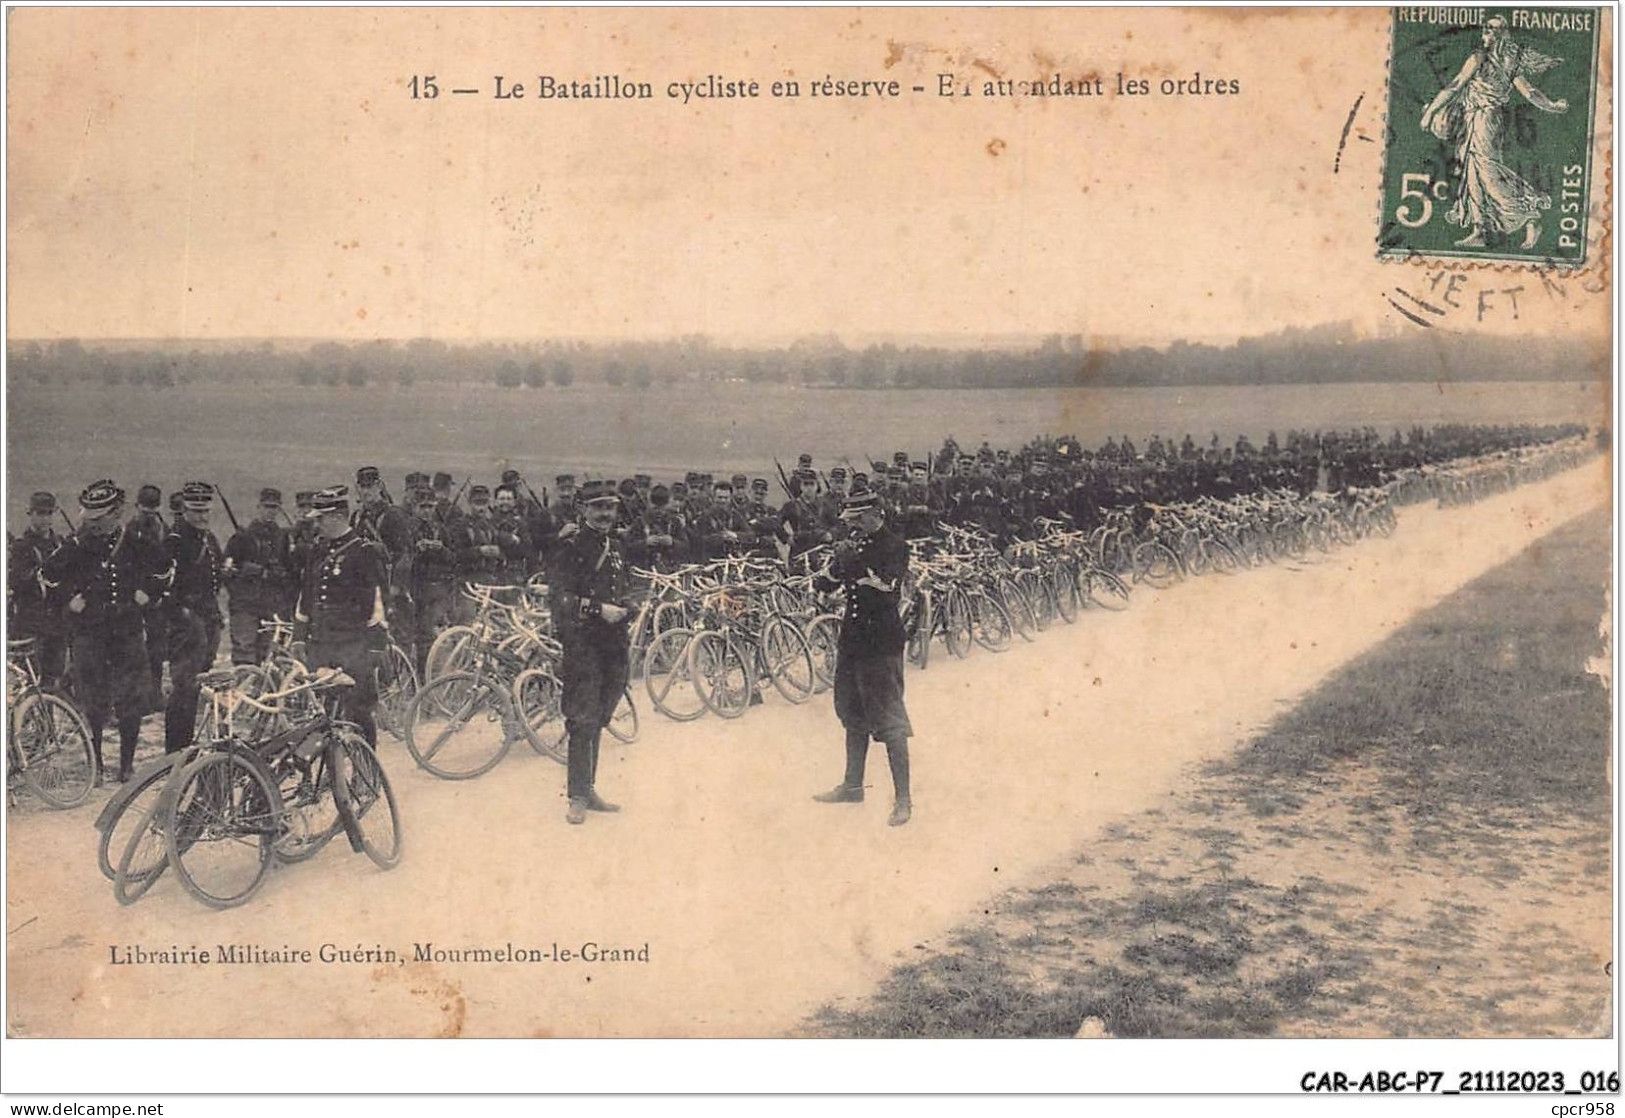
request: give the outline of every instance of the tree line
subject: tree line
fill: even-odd
[[[702,335],[655,341],[451,342],[433,339],[305,342],[116,343],[66,339],[8,342],[8,373],[12,384],[169,387],[210,383],[348,389],[440,383],[489,384],[513,390],[548,390],[588,383],[647,390],[696,381],[861,389],[1090,387],[1506,380],[1606,380],[1610,361],[1606,341],[1558,337],[1499,337],[1416,332],[1382,337],[1361,337],[1345,322],[1242,339],[1227,346],[1179,341],[1163,347],[1093,345],[1081,335],[1051,335],[1024,347],[978,348],[885,344],[850,347],[832,335],[803,338],[781,347],[723,346]]]

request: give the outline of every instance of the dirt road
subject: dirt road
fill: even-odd
[[[908,698],[915,729],[915,822],[888,830],[889,781],[881,748],[872,755],[868,804],[819,806],[808,797],[839,779],[841,736],[826,696],[798,708],[774,699],[742,720],[675,724],[646,713],[640,742],[606,750],[598,783],[626,812],[565,826],[561,767],[524,750],[478,781],[446,784],[416,770],[398,742],[382,750],[402,803],[409,845],[401,867],[384,874],[337,843],[313,862],[279,871],[249,906],[220,914],[205,910],[171,880],[122,910],[95,866],[93,811],[14,813],[8,831],[9,1026],[15,1036],[756,1036],[784,1034],[829,997],[861,993],[919,942],[977,911],[984,899],[1076,851],[1111,821],[1165,801],[1190,765],[1228,752],[1313,685],[1416,613],[1610,495],[1604,461],[1467,509],[1405,511],[1399,532],[1307,563],[1202,579],[1161,593],[1141,593],[1124,614],[1092,613],[998,657],[983,652],[908,674]],[[113,965],[109,949],[224,946],[393,951],[398,961],[246,965]],[[593,943],[632,954],[630,961],[416,962],[416,950],[519,947],[549,955]]]

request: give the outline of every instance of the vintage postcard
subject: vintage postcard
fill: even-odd
[[[5,1008],[9,1047],[91,1039],[504,1039],[504,1070],[489,1079],[409,1056],[345,1081],[361,1090],[596,1089],[574,1059],[544,1083],[522,1077],[573,1040],[793,1038],[766,1059],[796,1062],[839,1038],[1070,1039],[1075,1053],[1000,1082],[960,1058],[841,1081],[744,1059],[727,1089],[1617,1092],[1612,652],[1614,27],[1613,8],[74,8],[7,9],[6,475],[8,624]],[[1564,1040],[1539,1060],[1285,1056],[1302,1040]],[[192,1089],[112,1044],[77,1084],[119,1069],[118,1089]],[[1137,1039],[1180,1040],[1196,1071],[1174,1083]],[[66,1090],[44,1062],[12,1081]]]

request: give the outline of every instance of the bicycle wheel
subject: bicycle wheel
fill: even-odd
[[[410,658],[397,644],[391,642],[386,649],[382,663],[373,667],[377,697],[376,720],[379,728],[385,730],[398,739],[403,737],[407,710],[418,689],[418,680]]]
[[[1028,610],[1033,618],[1036,630],[1042,632],[1052,625],[1056,618],[1055,604],[1046,583],[1036,570],[1022,569],[1016,576],[1015,581],[1026,601]]]
[[[678,721],[691,721],[700,717],[707,709],[693,674],[688,648],[695,635],[691,629],[677,628],[661,632],[650,645],[644,662],[644,684],[654,707],[668,717]]]
[[[1048,572],[1045,580],[1056,605],[1058,614],[1067,625],[1076,622],[1078,608],[1076,590],[1068,572],[1059,564],[1055,564]]]
[[[14,729],[24,784],[41,800],[53,808],[68,809],[85,802],[94,787],[97,763],[89,726],[78,710],[62,697],[46,692],[38,692],[27,697],[17,708]]]
[[[509,726],[510,701],[497,682],[475,673],[453,672],[440,676],[421,689],[408,710],[405,739],[409,751],[421,768],[443,779],[459,780],[474,778],[490,770],[506,755],[514,739]]]
[[[444,630],[435,637],[426,656],[422,684],[449,672],[468,670],[472,667],[473,652],[478,635],[473,627],[465,625],[455,625]]]
[[[1091,568],[1084,575],[1087,600],[1107,610],[1120,611],[1130,604],[1131,593],[1128,585],[1114,574],[1098,568]]]
[[[516,677],[512,687],[520,726],[533,750],[562,764],[567,760],[566,727],[561,708],[562,687],[559,681],[550,671],[530,667]]]
[[[834,614],[824,614],[814,618],[809,624],[805,631],[817,678],[817,691],[824,691],[832,686],[837,665],[841,617]]]
[[[188,766],[167,798],[165,808],[169,859],[184,887],[203,903],[220,910],[246,902],[262,883],[269,870],[283,818],[281,798],[263,763],[241,751],[208,752]]]
[[[1003,652],[1010,647],[1013,637],[1011,621],[1008,613],[993,596],[982,590],[967,594],[972,626],[972,636],[976,643],[992,652]]]
[[[957,658],[963,659],[968,655],[974,642],[973,624],[966,592],[962,587],[956,585],[950,589],[944,599],[945,641],[950,652]]]
[[[283,826],[274,845],[275,856],[281,862],[290,864],[306,861],[322,850],[343,827],[333,790],[332,772],[327,753],[323,750],[309,766],[302,766],[289,762],[281,776],[278,791],[284,810]]]
[[[623,692],[622,696],[606,728],[612,736],[623,743],[630,744],[637,740],[640,730],[640,717],[629,685]]]
[[[1209,570],[1220,573],[1234,573],[1242,564],[1241,559],[1228,543],[1220,537],[1203,541],[1203,547],[1206,552]]]
[[[166,756],[161,763],[145,770],[133,780],[121,786],[104,805],[95,822],[100,835],[98,846],[98,867],[110,882],[116,878],[118,863],[135,829],[141,825],[149,809],[162,798],[170,777],[178,771],[185,753]]]
[[[344,726],[335,726],[332,741],[335,796],[341,816],[347,819],[352,842],[383,870],[398,865],[403,849],[403,836],[397,802],[387,775],[373,750],[358,733]]]
[[[991,594],[1003,607],[1015,633],[1028,642],[1035,640],[1037,623],[1027,600],[1013,579],[1006,576],[998,579],[992,586]]]
[[[697,633],[689,647],[692,678],[706,708],[725,718],[741,717],[749,707],[754,685],[750,670],[738,645],[719,632],[710,630]]]
[[[782,616],[770,616],[763,625],[759,646],[768,677],[780,694],[793,704],[805,703],[818,689],[818,677],[808,639],[798,626]]]
[[[144,806],[134,826],[129,830],[113,876],[114,896],[122,906],[132,904],[152,887],[168,867],[169,859],[165,824],[168,799],[166,783],[165,793],[143,801]]]
[[[1180,571],[1179,562],[1173,551],[1159,541],[1152,540],[1141,543],[1134,551],[1134,563],[1135,581],[1142,581],[1156,588],[1166,588],[1178,580]]]
[[[929,591],[921,591],[917,596],[908,631],[906,650],[907,659],[923,670],[928,666],[931,642],[934,636],[933,630],[937,623],[932,596]]]

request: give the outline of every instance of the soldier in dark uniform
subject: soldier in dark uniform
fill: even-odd
[[[820,518],[816,502],[817,476],[811,469],[798,469],[793,479],[797,492],[797,497],[785,504],[781,511],[781,536],[789,545],[791,559],[832,538],[832,530],[825,527]]]
[[[165,753],[175,753],[192,743],[199,697],[198,675],[211,669],[217,653],[223,624],[219,603],[224,559],[221,547],[208,525],[215,490],[206,482],[189,482],[182,488],[183,517],[166,540],[165,552],[170,565],[170,588],[166,604],[169,615],[171,692],[165,711]]]
[[[501,555],[497,581],[505,585],[523,585],[535,565],[535,553],[531,543],[528,528],[521,514],[518,493],[512,486],[504,484],[497,487],[493,496],[491,523]]]
[[[770,558],[778,556],[778,541],[779,523],[777,512],[768,502],[770,487],[766,478],[757,477],[749,482],[749,503],[747,511],[752,543],[748,553],[759,557]]]
[[[452,623],[457,601],[457,581],[456,558],[450,542],[450,531],[438,516],[438,501],[432,489],[421,487],[409,494],[415,516],[413,552],[410,581],[410,591],[413,604],[413,625],[414,659],[421,679],[428,650],[438,632]]]
[[[237,664],[261,663],[269,653],[271,633],[259,630],[263,621],[290,617],[294,588],[292,550],[288,532],[277,522],[282,510],[281,490],[263,487],[260,492],[256,515],[249,525],[233,535],[226,545],[224,574],[228,593],[232,663]]]
[[[383,546],[389,565],[389,580],[385,597],[392,615],[409,616],[410,605],[407,599],[407,569],[411,556],[412,532],[409,514],[393,504],[385,491],[380,472],[375,466],[365,466],[357,470],[356,486],[359,505],[352,516],[353,526]]]
[[[453,554],[457,582],[461,584],[472,583],[492,585],[497,582],[502,561],[502,553],[491,516],[489,489],[483,485],[473,485],[468,490],[469,511],[448,528],[448,538]],[[459,617],[465,620],[473,615],[473,604],[465,598],[456,603]]]
[[[669,571],[682,564],[690,549],[687,526],[681,514],[671,507],[669,490],[663,485],[654,485],[651,490],[648,507],[642,516],[640,525],[629,535],[629,545],[637,550],[641,564],[663,572]]]
[[[356,682],[345,696],[345,717],[358,726],[369,745],[376,747],[377,734],[374,713],[377,701],[373,664],[388,646],[386,603],[389,560],[382,546],[352,524],[347,487],[336,486],[316,492],[311,510],[320,534],[295,610],[295,653],[310,667],[339,667]]]
[[[585,526],[558,549],[550,581],[554,630],[562,645],[562,707],[568,734],[568,823],[584,823],[586,811],[614,812],[620,809],[597,795],[595,784],[601,735],[624,691],[628,677],[628,580],[622,549],[612,533],[618,513],[616,492],[605,483],[589,481],[582,490]]]
[[[125,495],[110,479],[93,483],[80,494],[81,527],[48,558],[41,576],[48,592],[54,589],[64,598],[76,697],[87,714],[100,770],[107,772],[101,757],[102,730],[110,713],[115,717],[120,741],[119,780],[130,778],[142,718],[150,700],[142,608],[162,593],[162,558],[121,523]]]
[[[838,650],[834,692],[835,710],[845,729],[846,774],[835,788],[813,798],[824,803],[861,803],[864,798],[864,772],[871,738],[886,743],[895,796],[889,825],[907,824],[912,813],[908,743],[913,732],[903,700],[905,631],[900,616],[900,596],[908,565],[907,545],[886,527],[878,496],[872,493],[850,494],[843,516],[852,522],[854,538],[839,544],[826,572],[815,579],[815,588],[827,594],[844,585],[846,604]]]
[[[164,666],[169,659],[169,620],[167,604],[163,596],[154,595],[152,601],[144,609],[145,641],[151,684],[149,695],[153,712],[161,708],[163,699],[162,686]],[[129,521],[129,528],[139,543],[154,554],[161,554],[171,528],[161,514],[162,494],[156,485],[144,484],[137,490],[136,511]],[[181,492],[175,491],[170,498],[171,522],[179,523],[181,516]]]
[[[314,491],[297,491],[296,496],[296,519],[289,533],[291,586],[291,598],[296,599],[317,540],[319,536],[314,519],[310,516]]]
[[[457,504],[453,489],[453,480],[450,472],[440,471],[434,474],[432,481],[432,488],[435,499],[437,516],[448,529],[454,521],[464,513]]]
[[[48,591],[40,576],[47,562],[62,543],[52,525],[59,508],[55,496],[47,491],[31,494],[28,509],[28,526],[20,536],[11,542],[8,564],[8,612],[11,634],[15,639],[33,639],[35,664],[42,686],[55,690],[62,680],[66,661],[66,629],[63,617],[63,601],[59,591]]]

